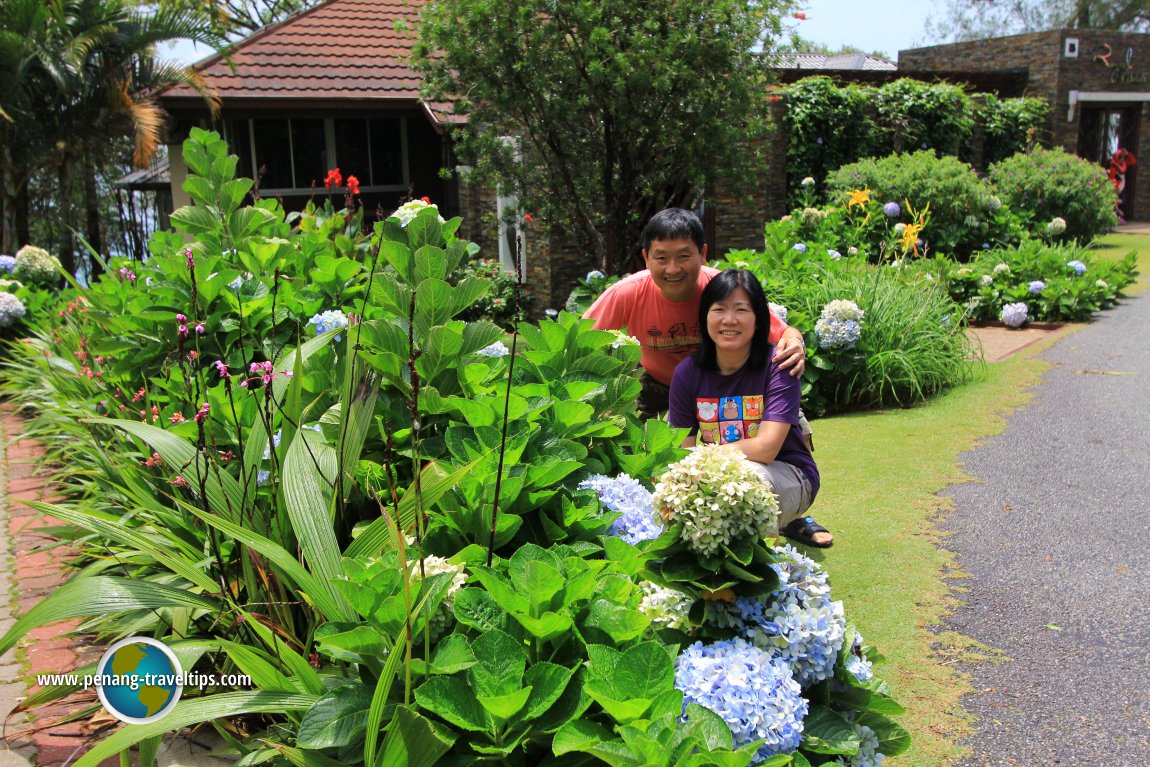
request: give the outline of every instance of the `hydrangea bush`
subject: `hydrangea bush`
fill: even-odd
[[[61,266],[58,259],[43,249],[32,245],[26,245],[17,252],[15,258],[15,266],[11,273],[21,281],[48,286],[58,283],[61,275]]]

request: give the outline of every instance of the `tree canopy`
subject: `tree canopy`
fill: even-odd
[[[475,178],[519,195],[521,208],[564,230],[588,255],[588,265],[621,272],[636,250],[643,224],[655,211],[671,205],[691,205],[709,182],[747,183],[758,168],[769,108],[767,61],[790,5],[730,0],[690,3],[668,0],[636,3],[630,0],[526,0],[512,4],[494,0],[439,0],[427,8],[415,61],[424,74],[427,99],[454,102],[455,111],[467,116],[467,125],[455,132],[457,154]]]
[[[928,19],[927,32],[936,41],[960,41],[1063,28],[1102,29],[1129,31],[1150,31],[1150,0],[948,0],[940,10],[940,16]]]

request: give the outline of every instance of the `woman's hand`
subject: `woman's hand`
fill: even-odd
[[[805,369],[805,345],[801,332],[790,326],[783,334],[776,347],[775,362],[780,370],[787,370],[792,377],[801,377]]]

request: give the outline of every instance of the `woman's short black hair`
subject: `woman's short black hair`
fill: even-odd
[[[748,363],[752,369],[760,369],[767,363],[771,317],[768,301],[758,279],[749,271],[737,269],[726,269],[711,279],[704,289],[700,297],[698,320],[701,333],[701,343],[695,354],[696,363],[702,368],[714,371],[718,370],[716,347],[707,330],[707,316],[712,305],[724,299],[737,289],[741,288],[747,293],[756,321],[755,332],[752,341]]]

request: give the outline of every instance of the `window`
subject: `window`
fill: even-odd
[[[406,118],[254,118],[228,120],[223,127],[230,149],[240,158],[239,173],[255,177],[263,169],[260,187],[264,194],[300,194],[309,192],[314,186],[321,189],[328,169],[339,167],[344,178],[353,175],[357,177],[364,192],[404,191],[412,181],[405,160],[408,148]]]

